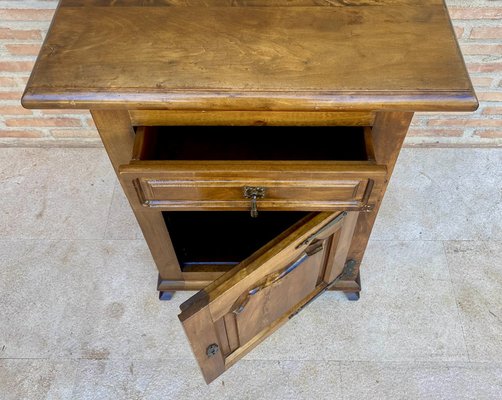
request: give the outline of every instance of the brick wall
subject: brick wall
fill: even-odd
[[[0,0],[0,145],[31,146],[83,146],[99,146],[100,142],[88,112],[72,111],[33,111],[23,109],[20,105],[20,98],[40,46],[48,28],[57,0]],[[481,104],[476,113],[420,113],[415,116],[406,145],[461,146],[502,146],[502,0],[447,0],[450,11],[463,53]]]
[[[492,0],[447,0],[450,13],[468,69],[480,103],[479,109],[474,113],[445,113],[441,114],[427,113],[420,113],[415,116],[407,141],[408,145],[420,144],[435,145],[463,145],[486,146],[502,146],[502,1]]]

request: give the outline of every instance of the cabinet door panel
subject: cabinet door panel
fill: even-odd
[[[357,217],[357,212],[341,212],[337,213],[312,213],[283,233],[203,290],[181,305],[182,312],[179,316],[205,379],[209,383],[222,373],[294,315],[307,303],[328,287],[333,271],[342,271],[348,248],[346,241],[350,241]]]

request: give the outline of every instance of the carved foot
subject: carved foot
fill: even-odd
[[[345,292],[345,294],[348,300],[351,301],[358,301],[360,298],[360,292]]]
[[[171,300],[175,292],[176,291],[159,291],[159,300],[164,301],[166,301]]]

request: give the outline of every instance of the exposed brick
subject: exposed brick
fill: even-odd
[[[502,117],[502,107],[486,107],[482,112],[483,115],[501,115]]]
[[[21,30],[6,28],[0,28],[0,40],[41,40],[42,36],[40,30]]]
[[[0,9],[0,20],[17,21],[50,21],[55,11],[51,9]]]
[[[461,127],[465,126],[468,127],[478,127],[482,126],[491,127],[502,127],[502,120],[488,119],[434,119],[428,121],[428,126],[437,126],[444,127],[442,126]]]
[[[502,101],[502,91],[495,91],[485,92],[477,91],[477,96],[480,101]]]
[[[502,18],[502,8],[491,8],[485,7],[481,8],[476,8],[468,7],[470,8],[458,7],[449,7],[449,12],[452,19],[457,20],[487,19],[498,19]]]
[[[63,118],[47,118],[43,119],[25,118],[20,118],[16,119],[7,119],[5,122],[6,125],[10,127],[55,127],[59,126],[72,127],[76,127],[81,125],[81,121],[79,119]]]
[[[24,89],[25,84],[26,85],[28,78],[26,77],[0,77],[0,87],[8,88],[12,88],[21,87]]]
[[[408,136],[415,137],[461,137],[463,134],[463,129],[441,129],[421,128],[415,127],[417,128],[411,128],[408,132]]]
[[[461,38],[464,32],[464,28],[462,27],[454,26],[454,30],[457,38]]]
[[[499,130],[477,130],[475,131],[475,135],[480,137],[483,138],[502,138],[502,129],[497,129]]]
[[[0,104],[0,115],[32,115],[32,111],[24,108],[20,105],[16,106],[1,106]]]
[[[480,73],[502,72],[502,62],[487,62],[485,63],[471,63],[467,64],[467,68],[469,72],[476,73]]]
[[[463,43],[461,46],[462,53],[466,55],[489,55],[502,54],[502,44],[467,44]]]
[[[42,132],[34,130],[0,130],[0,137],[7,138],[38,138],[43,136]]]
[[[99,136],[96,130],[80,129],[52,129],[50,132],[53,137],[58,138],[99,138]]]
[[[86,124],[90,127],[94,128],[96,127],[94,122],[92,118],[87,118],[86,120]]]
[[[496,62],[496,57],[502,55],[502,22],[502,7],[497,5],[488,7],[475,7],[478,3],[474,2],[472,7],[449,7],[457,37],[469,36],[478,41],[460,40],[463,53],[471,60],[469,65],[470,71],[481,75],[471,77],[480,101],[500,102],[488,107],[482,103],[481,114],[461,113],[449,113],[447,119],[443,113],[420,113],[409,133],[413,137],[424,137],[423,141],[438,142],[443,137],[455,137],[460,143],[466,127],[477,130],[474,134],[482,142],[493,143],[494,139],[500,139],[502,134],[498,124],[502,119],[493,119],[502,116],[502,89],[489,87],[498,84],[502,75],[502,62]],[[0,61],[0,72],[4,72],[0,78],[0,114],[12,128],[0,130],[0,137],[24,138],[36,140],[49,134],[55,143],[73,143],[72,139],[80,140],[84,143],[99,137],[88,112],[83,110],[45,110],[34,117],[32,110],[25,110],[18,104],[33,63],[25,61],[14,62],[2,57]],[[38,53],[43,31],[47,28],[54,11],[53,9],[36,9],[37,5],[42,1],[20,1],[24,9],[2,9],[0,0],[0,20],[9,21],[9,28],[5,27],[0,28],[0,43],[11,58],[17,56],[26,60],[26,56],[34,56]],[[51,0],[55,7],[57,1]]]
[[[84,116],[89,115],[89,111],[85,110],[62,109],[61,109],[49,109],[41,111],[42,115],[42,116],[47,115],[63,115],[80,116]]]
[[[10,45],[8,44],[5,46],[11,55],[31,55],[36,56],[38,53],[40,49],[41,45],[39,44],[16,44]]]
[[[471,30],[470,38],[477,39],[493,39],[502,38],[502,27],[476,27]]]
[[[32,70],[34,63],[35,62],[29,61],[1,61],[0,64],[0,72],[28,72]]]
[[[471,77],[471,80],[475,88],[476,87],[488,87],[492,84],[493,80],[493,78],[489,77]]]
[[[0,100],[16,100],[20,101],[22,96],[22,92],[15,92],[7,91],[9,92],[0,91]]]

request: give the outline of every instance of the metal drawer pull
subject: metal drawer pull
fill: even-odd
[[[240,314],[245,308],[252,296],[266,288],[273,285],[281,280],[288,275],[304,262],[309,257],[323,250],[323,241],[314,242],[314,243],[302,253],[300,257],[290,265],[280,272],[273,273],[265,277],[258,285],[244,293],[237,302],[237,306],[234,307],[232,313],[236,314]]]
[[[263,187],[255,187],[245,186],[243,189],[243,194],[245,198],[251,199],[251,206],[250,213],[252,218],[254,218],[258,217],[257,199],[261,199],[265,197],[265,188]]]

